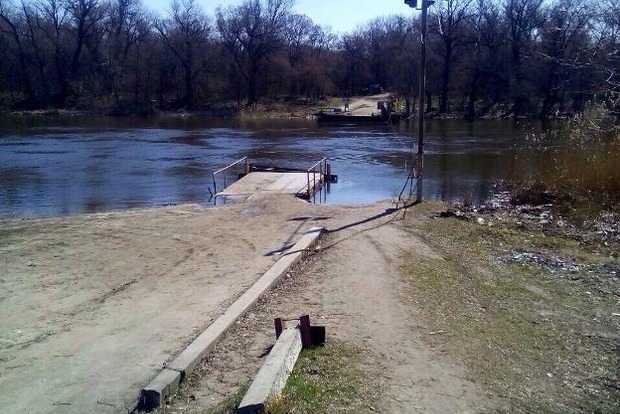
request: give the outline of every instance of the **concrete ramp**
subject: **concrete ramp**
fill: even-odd
[[[254,195],[268,195],[279,194],[302,195],[312,195],[321,187],[322,175],[318,172],[251,172],[217,194],[218,197],[237,198],[246,199]]]

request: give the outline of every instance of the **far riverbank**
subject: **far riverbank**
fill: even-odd
[[[347,107],[343,97],[327,97],[319,99],[284,97],[270,101],[261,102],[251,106],[244,106],[233,104],[218,105],[207,107],[190,109],[186,108],[172,109],[159,107],[155,104],[142,106],[120,105],[95,109],[85,108],[81,109],[63,108],[56,108],[25,110],[14,110],[8,109],[0,110],[0,116],[37,116],[52,117],[57,116],[66,117],[87,116],[176,118],[194,117],[199,118],[217,118],[228,119],[232,118],[271,119],[316,119],[315,114],[323,108],[338,108],[342,110],[348,109],[352,115],[367,115],[378,111],[377,102],[390,100],[395,95],[388,93],[382,93],[374,95],[349,97]],[[481,120],[506,119],[540,119],[539,115],[534,113],[521,115],[517,117],[510,111],[509,105],[503,104],[480,104],[481,108],[473,119],[466,111],[450,111],[442,114],[435,106],[426,110],[426,117],[430,119],[445,119],[466,120],[472,122]],[[545,118],[547,120],[557,120],[568,119],[575,114],[559,112]],[[410,115],[402,118],[417,118],[415,102],[411,102]],[[400,106],[403,112],[406,108],[404,99],[399,98]]]

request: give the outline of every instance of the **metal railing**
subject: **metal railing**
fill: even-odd
[[[324,157],[312,166],[307,170],[307,185],[306,189],[308,201],[316,193],[317,185],[316,178],[317,180],[317,171],[319,174],[319,186],[321,186],[324,182],[328,173],[328,166],[327,159],[328,158]],[[310,185],[312,180],[312,186]]]
[[[239,177],[239,166],[243,163],[244,166],[243,171],[243,175],[247,174],[249,171],[248,157],[244,157],[216,171],[212,174],[213,180],[214,194],[217,194],[217,175],[222,174],[223,176],[223,186],[222,190],[228,187],[228,174],[230,169],[235,168],[235,174],[234,179],[230,180],[231,184],[236,181]]]
[[[306,185],[301,188],[297,193],[298,196],[310,200],[313,196],[316,197],[317,190],[322,189],[324,184],[330,179],[330,169],[326,157],[324,157],[306,170]],[[212,174],[213,184],[213,196],[217,197],[218,193],[218,180],[221,187],[219,190],[221,192],[244,175],[249,174],[251,167],[246,156],[216,171]],[[305,170],[295,170],[291,169],[290,171],[295,171],[302,172]],[[234,172],[234,177],[230,176],[231,172]]]

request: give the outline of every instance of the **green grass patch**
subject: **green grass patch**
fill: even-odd
[[[325,346],[303,350],[287,383],[282,395],[271,400],[267,406],[267,412],[271,414],[298,413],[355,413],[372,412],[371,405],[376,396],[376,391],[369,389],[367,377],[368,369],[363,363],[364,354],[362,350],[341,342],[330,340]]]

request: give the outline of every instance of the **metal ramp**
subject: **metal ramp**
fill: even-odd
[[[213,183],[216,198],[221,197],[228,199],[245,199],[258,195],[286,194],[308,199],[313,197],[331,177],[329,173],[330,168],[326,158],[320,160],[309,168],[304,170],[286,169],[276,167],[252,166],[245,157],[213,173]],[[217,191],[219,182],[221,190]]]

